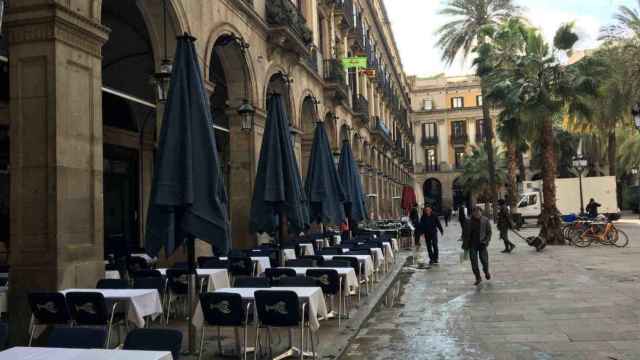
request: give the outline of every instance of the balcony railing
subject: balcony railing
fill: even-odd
[[[313,41],[313,33],[307,25],[306,21],[297,8],[290,0],[270,0],[266,2],[266,8],[267,22],[270,27],[280,27],[285,28],[295,35],[300,42],[306,46],[307,46]]]
[[[374,120],[374,133],[375,133],[381,136],[386,143],[390,145],[392,144],[391,133],[387,127],[385,125],[383,120],[378,117],[377,116]]]
[[[468,142],[468,135],[466,134],[455,134],[451,135],[451,143],[454,145],[466,145]]]
[[[310,52],[309,56],[305,57],[305,62],[315,73],[319,73],[319,58],[321,58],[320,54],[316,49],[312,49]]]
[[[428,137],[423,137],[421,141],[422,146],[424,147],[431,146],[435,146],[439,144],[439,140],[438,136],[432,136]]]
[[[327,86],[334,90],[334,99],[341,101],[345,100],[348,102],[349,91],[346,79],[345,73],[338,59],[328,59],[323,62],[324,79],[327,83]]]
[[[345,30],[351,30],[355,27],[354,20],[354,11],[353,0],[344,0],[342,6],[343,11],[340,13],[342,14],[341,19],[340,26]]]
[[[369,118],[369,104],[368,100],[361,95],[360,95],[355,96],[354,94],[353,99],[353,109],[355,113],[360,114],[362,118],[366,120],[367,119]]]

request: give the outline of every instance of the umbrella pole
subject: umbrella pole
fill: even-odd
[[[283,244],[288,241],[288,220],[286,212],[284,210],[280,210],[279,217],[278,215],[279,221],[279,242],[278,246],[280,253],[280,258],[281,266],[284,266],[284,257],[282,248]]]
[[[195,262],[195,242],[194,236],[188,234],[187,240],[188,262],[189,275],[188,278],[188,309],[187,317],[188,339],[188,354],[195,354],[195,336],[193,326],[191,322],[191,315],[194,309],[193,304],[193,299],[195,287],[194,288]]]

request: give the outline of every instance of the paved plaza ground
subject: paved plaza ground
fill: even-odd
[[[449,224],[441,243],[440,266],[429,270],[406,267],[400,278],[403,284],[395,305],[374,311],[343,356],[343,360],[378,359],[534,359],[538,360],[557,359],[640,359],[640,246],[637,240],[640,233],[640,221],[624,220],[618,224],[630,236],[630,246],[624,249],[596,246],[585,248],[562,246],[550,247],[538,254],[523,241],[512,236],[518,246],[513,254],[500,254],[503,246],[495,231],[490,250],[493,279],[476,288],[468,263],[460,263],[459,223]],[[533,234],[537,229],[523,231]]]

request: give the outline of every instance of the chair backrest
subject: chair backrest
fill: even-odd
[[[320,287],[320,284],[314,279],[309,278],[304,275],[300,275],[292,277],[284,277],[275,282],[274,286],[285,287]]]
[[[158,270],[152,269],[145,269],[133,273],[130,275],[134,278],[142,278],[155,277],[162,278],[162,274]]]
[[[302,320],[299,299],[296,293],[292,291],[266,290],[257,290],[254,295],[259,320],[263,325],[275,327],[289,327],[298,326]]]
[[[262,277],[252,277],[243,276],[235,278],[234,286],[238,288],[269,288],[270,286],[269,279]]]
[[[126,350],[164,351],[170,351],[174,360],[179,359],[182,343],[182,332],[178,330],[168,329],[139,328],[130,331],[127,335],[124,342],[123,349]]]
[[[244,250],[236,249],[231,249],[230,251],[229,249],[227,256],[231,258],[232,257],[246,257],[246,253]]]
[[[180,269],[188,269],[189,267],[189,266],[188,262],[175,262],[173,266],[173,268]]]
[[[141,257],[135,256],[129,256],[126,260],[126,266],[129,273],[131,274],[141,270],[148,269],[149,265],[145,259]]]
[[[56,324],[61,325],[67,325],[71,319],[71,316],[68,309],[65,297],[62,293],[54,292],[34,292],[28,294],[28,300],[32,313],[39,324],[43,324],[52,325]]]
[[[109,320],[109,314],[104,297],[100,292],[70,292],[66,294],[66,299],[72,319],[79,325],[107,325]]]
[[[339,255],[343,254],[343,248],[339,247],[327,247],[320,250],[319,249],[319,254],[322,255]]]
[[[107,334],[106,329],[102,328],[72,327],[57,327],[59,326],[53,328],[47,340],[47,347],[66,348],[91,349],[104,348],[106,344]]]
[[[351,263],[349,261],[341,260],[336,260],[335,258],[332,260],[325,260],[323,265],[324,267],[337,268],[347,268],[351,267]]]
[[[285,262],[285,266],[288,267],[316,267],[317,265],[316,261],[313,259],[303,258],[305,259],[300,258],[302,259],[296,259],[288,260]]]
[[[296,276],[296,271],[292,269],[284,268],[267,268],[269,269],[265,269],[265,277],[271,282],[277,281],[284,277],[292,277]]]
[[[366,249],[357,248],[353,250],[352,250],[345,255],[367,255],[371,256],[372,254],[371,250],[370,249]]]
[[[232,276],[249,276],[253,275],[253,261],[248,257],[229,257],[228,263],[229,261],[228,269]]]
[[[340,276],[336,270],[330,269],[308,269],[306,273],[307,277],[316,281],[316,282],[322,289],[324,294],[337,295],[340,290]]]
[[[133,280],[133,289],[154,289],[158,290],[159,294],[163,294],[165,289],[164,285],[165,283],[163,278],[159,277],[135,277]]]
[[[222,260],[215,258],[209,258],[207,259],[202,261],[201,264],[199,261],[199,267],[205,269],[227,269],[229,265],[229,264],[228,260]]]
[[[97,290],[98,289],[125,289],[129,288],[129,284],[127,280],[121,279],[99,279],[96,285]]]
[[[324,262],[324,260],[323,256],[319,255],[315,255],[311,256],[304,256],[299,259],[310,259],[315,261],[317,267],[318,266],[322,266]]]
[[[199,258],[198,256],[196,260],[198,267],[202,268],[203,267],[202,265],[208,261],[211,260],[216,260],[219,258],[212,256],[200,256]]]
[[[241,296],[239,294],[231,293],[224,293],[217,292],[213,293],[204,293],[200,295],[200,302],[204,318],[207,323],[212,326],[241,326],[244,324],[245,312]]]
[[[8,324],[7,322],[0,322],[0,351],[4,350],[7,348],[9,335]]]
[[[332,259],[345,262],[348,262],[350,267],[352,267],[356,273],[356,275],[360,275],[361,271],[360,270],[360,263],[358,259],[359,258],[354,257],[344,256],[337,256]]]
[[[187,269],[183,268],[173,268],[171,269],[167,269],[166,273],[167,281],[167,285],[170,290],[173,294],[182,295],[188,294],[188,277],[190,273]]]

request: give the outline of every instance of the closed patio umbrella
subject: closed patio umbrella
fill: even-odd
[[[344,141],[341,150],[338,167],[338,174],[345,192],[345,201],[344,205],[346,214],[349,221],[349,228],[352,229],[351,221],[360,222],[367,219],[367,212],[361,176],[356,165],[350,145],[348,141]]]
[[[267,116],[258,165],[250,215],[250,231],[254,233],[259,232],[273,232],[278,229],[280,242],[287,241],[289,227],[296,232],[306,229],[309,224],[309,218],[306,200],[302,190],[302,183],[289,132],[289,120],[284,106],[283,97],[279,94],[270,94],[267,103]]]
[[[334,224],[338,225],[345,220],[345,214],[343,206],[345,199],[345,194],[336,169],[333,158],[326,131],[322,122],[318,122],[316,126],[311,151],[307,175],[305,181],[305,191],[309,204],[311,222],[316,222],[322,224]]]
[[[229,225],[223,179],[220,169],[213,129],[212,117],[194,44],[196,38],[186,35],[178,38],[172,76],[161,129],[149,204],[149,212],[146,229],[145,248],[152,255],[157,255],[163,246],[167,255],[171,255],[179,246],[185,244],[188,254],[188,261],[190,272],[195,273],[194,251],[194,238],[209,242],[218,252],[229,248]],[[189,276],[189,313],[192,309],[193,277]],[[192,328],[189,323],[189,340],[190,352],[193,348]]]

